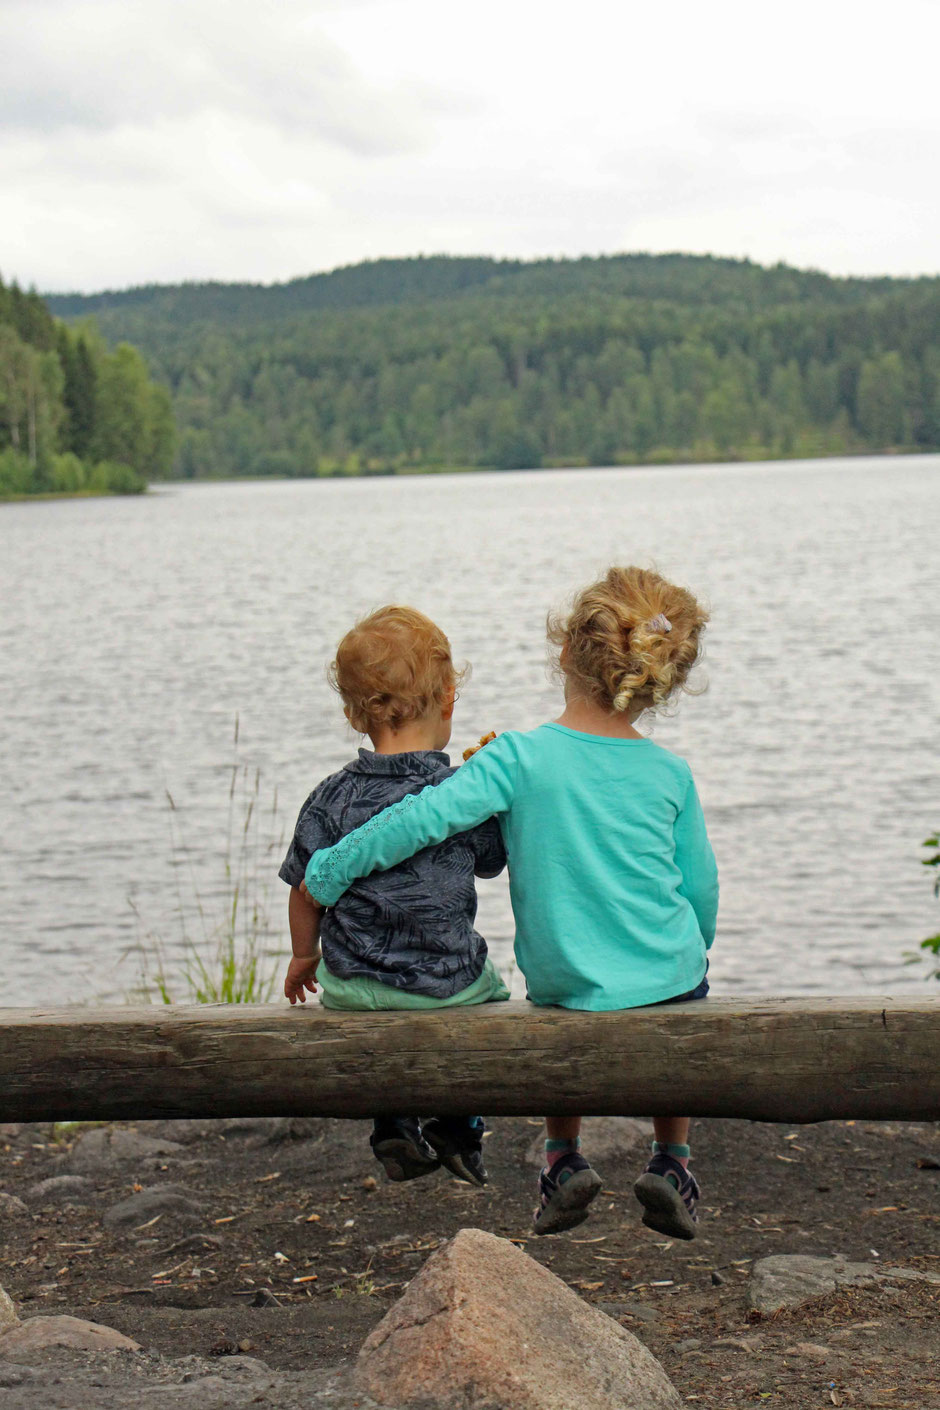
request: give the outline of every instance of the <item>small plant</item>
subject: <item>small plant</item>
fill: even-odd
[[[283,829],[278,830],[276,791],[269,809],[261,808],[261,771],[238,760],[239,722],[236,716],[233,739],[234,758],[230,768],[226,838],[223,856],[224,879],[222,915],[214,921],[208,914],[193,871],[190,852],[179,833],[177,805],[167,789],[166,793],[182,940],[182,957],[174,963],[169,960],[166,940],[147,929],[134,900],[128,900],[142,930],[142,940],[134,949],[140,964],[139,978],[131,997],[150,1003],[265,1003],[273,997],[277,980],[276,959],[267,944],[280,930],[270,916],[270,885],[276,853],[283,847]],[[179,879],[184,868],[192,881],[192,900],[187,904]],[[187,918],[196,913],[201,933],[194,939]]]
[[[922,846],[930,850],[930,854],[922,860],[922,865],[936,869],[933,885],[934,894],[940,899],[940,829],[924,841]],[[940,980],[940,931],[938,933],[921,941],[918,951],[926,953],[930,967],[928,977]],[[907,963],[917,963],[923,961],[924,955],[916,951],[908,954]]]

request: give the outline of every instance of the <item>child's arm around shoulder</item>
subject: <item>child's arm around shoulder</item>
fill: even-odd
[[[703,811],[691,771],[686,763],[685,768],[687,779],[685,795],[674,825],[675,861],[682,874],[679,891],[690,903],[696,915],[707,949],[711,947],[715,937],[718,907],[718,877],[716,861],[707,833]]]
[[[447,779],[400,800],[327,849],[315,853],[306,868],[306,885],[309,893],[327,907],[333,905],[355,880],[376,870],[384,870],[454,834],[468,830],[509,809],[515,793],[518,757],[515,732],[507,732],[474,755],[472,759]]]

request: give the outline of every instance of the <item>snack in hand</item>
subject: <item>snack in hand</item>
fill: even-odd
[[[482,736],[477,744],[469,747],[463,751],[463,759],[466,763],[476,752],[497,738],[496,731],[490,731]]]

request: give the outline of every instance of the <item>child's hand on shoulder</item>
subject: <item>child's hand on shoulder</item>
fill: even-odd
[[[284,995],[293,1004],[306,1002],[307,991],[313,994],[317,993],[316,978],[317,969],[322,956],[318,949],[314,955],[303,957],[293,957],[290,962],[284,984]]]
[[[468,748],[463,751],[463,760],[466,762],[476,753],[497,738],[496,731],[490,731],[482,736],[477,744]]]

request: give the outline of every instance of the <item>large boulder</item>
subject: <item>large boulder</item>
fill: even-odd
[[[118,1350],[139,1351],[140,1345],[114,1329],[92,1322],[64,1316],[37,1316],[13,1326],[0,1333],[0,1359],[16,1362],[26,1360],[37,1352],[58,1348],[87,1352]]]
[[[413,1410],[678,1410],[681,1401],[656,1360],[632,1334],[585,1302],[552,1273],[508,1241],[476,1229],[464,1229],[430,1258],[399,1300],[363,1344],[355,1368],[356,1384],[380,1405]]]

